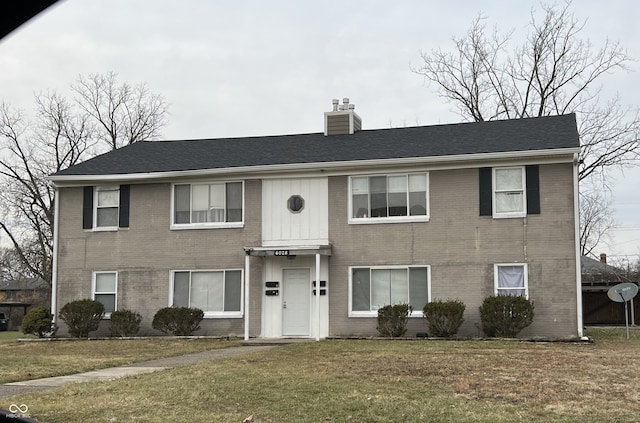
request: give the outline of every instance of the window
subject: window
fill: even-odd
[[[125,228],[129,227],[129,207],[130,185],[117,185],[115,186],[88,186],[84,187],[83,200],[83,229],[92,229],[95,231],[114,231],[120,228]]]
[[[496,295],[519,295],[528,298],[528,289],[527,264],[494,264],[494,277],[495,291]]]
[[[93,299],[102,303],[105,309],[105,317],[110,317],[111,313],[117,310],[117,272],[93,272]]]
[[[406,174],[353,177],[350,180],[351,202],[350,222],[367,223],[381,221],[428,220],[428,174],[422,173],[420,174]]]
[[[412,305],[414,310],[413,316],[422,315],[422,310],[430,298],[430,266],[414,267],[405,267],[353,267],[350,271],[350,308],[349,317],[366,316],[377,316],[377,310],[385,305],[407,303]]]
[[[480,216],[491,216],[495,218],[516,218],[534,214],[540,214],[539,165],[528,165],[526,166],[490,168],[479,168],[479,208]]]
[[[95,216],[96,228],[118,228],[119,194],[119,186],[106,186],[104,187],[96,187],[95,194]]]
[[[193,184],[178,184],[173,186],[173,224],[209,227],[233,226],[238,227],[243,219],[243,182],[227,182],[225,183]]]
[[[194,307],[205,311],[205,317],[242,317],[242,270],[222,270],[218,271],[173,271],[172,306],[179,307]]]
[[[526,203],[525,188],[525,180],[524,167],[517,167],[513,168],[493,168],[494,182],[494,205],[495,203],[494,217],[518,217],[526,215],[525,208]]]

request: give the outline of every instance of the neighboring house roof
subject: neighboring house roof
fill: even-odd
[[[57,173],[50,177],[54,182],[78,180],[83,176],[89,179],[109,175],[150,174],[232,168],[239,169],[261,166],[342,163],[430,157],[443,159],[457,156],[502,154],[510,152],[535,152],[565,150],[579,151],[579,141],[574,114],[535,118],[387,129],[367,130],[358,131],[352,134],[326,136],[322,133],[238,138],[139,142],[96,157]]]
[[[0,291],[16,291],[29,290],[49,288],[48,284],[42,279],[37,277],[35,278],[22,278],[10,280],[4,280],[0,281]]]
[[[624,271],[616,267],[607,264],[595,259],[585,256],[581,256],[581,273],[584,275],[600,275],[602,274],[619,275],[624,273]]]

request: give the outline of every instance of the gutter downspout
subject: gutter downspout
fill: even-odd
[[[574,153],[573,168],[573,179],[574,201],[574,234],[575,242],[576,276],[577,328],[578,337],[582,338],[584,336],[583,319],[582,292],[581,275],[580,238],[579,240],[580,226],[579,201],[579,182],[578,173],[579,157],[578,153]]]
[[[54,219],[53,238],[52,277],[51,284],[52,282],[51,313],[53,316],[53,323],[57,323],[57,288],[58,256],[59,222],[59,188],[54,187],[55,191],[54,200]]]
[[[250,275],[250,251],[246,251],[245,260],[245,274],[244,303],[244,340],[247,341],[249,340],[249,307]]]

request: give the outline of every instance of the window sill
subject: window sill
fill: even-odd
[[[379,224],[402,223],[412,223],[429,222],[429,216],[412,216],[408,217],[393,217],[371,218],[349,218],[348,224]]]
[[[204,315],[204,319],[239,319],[243,318],[243,313],[241,312],[205,312]]]
[[[500,214],[494,213],[492,217],[495,219],[499,219],[518,218],[523,218],[527,217],[526,213],[504,213]]]
[[[190,230],[213,229],[220,229],[241,228],[245,227],[243,222],[231,222],[229,223],[225,223],[203,224],[173,224],[170,226],[170,230]]]
[[[122,228],[116,227],[95,227],[90,230],[93,232],[117,232],[117,231]]]
[[[375,318],[379,317],[377,311],[368,312],[364,311],[360,311],[356,312],[350,311],[348,315],[349,318]],[[421,310],[419,311],[413,311],[408,317],[412,319],[417,318],[422,318],[424,317]]]

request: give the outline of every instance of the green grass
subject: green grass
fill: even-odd
[[[503,341],[394,341],[388,340],[328,341],[280,346],[268,350],[115,381],[77,384],[0,401],[0,408],[6,408],[9,403],[28,404],[31,417],[52,423],[97,422],[153,422],[166,421],[239,422],[251,415],[255,422],[637,422],[640,415],[640,373],[634,370],[639,367],[640,332],[632,331],[632,339],[626,340],[624,331],[593,330],[588,333],[597,341],[592,344]]]

